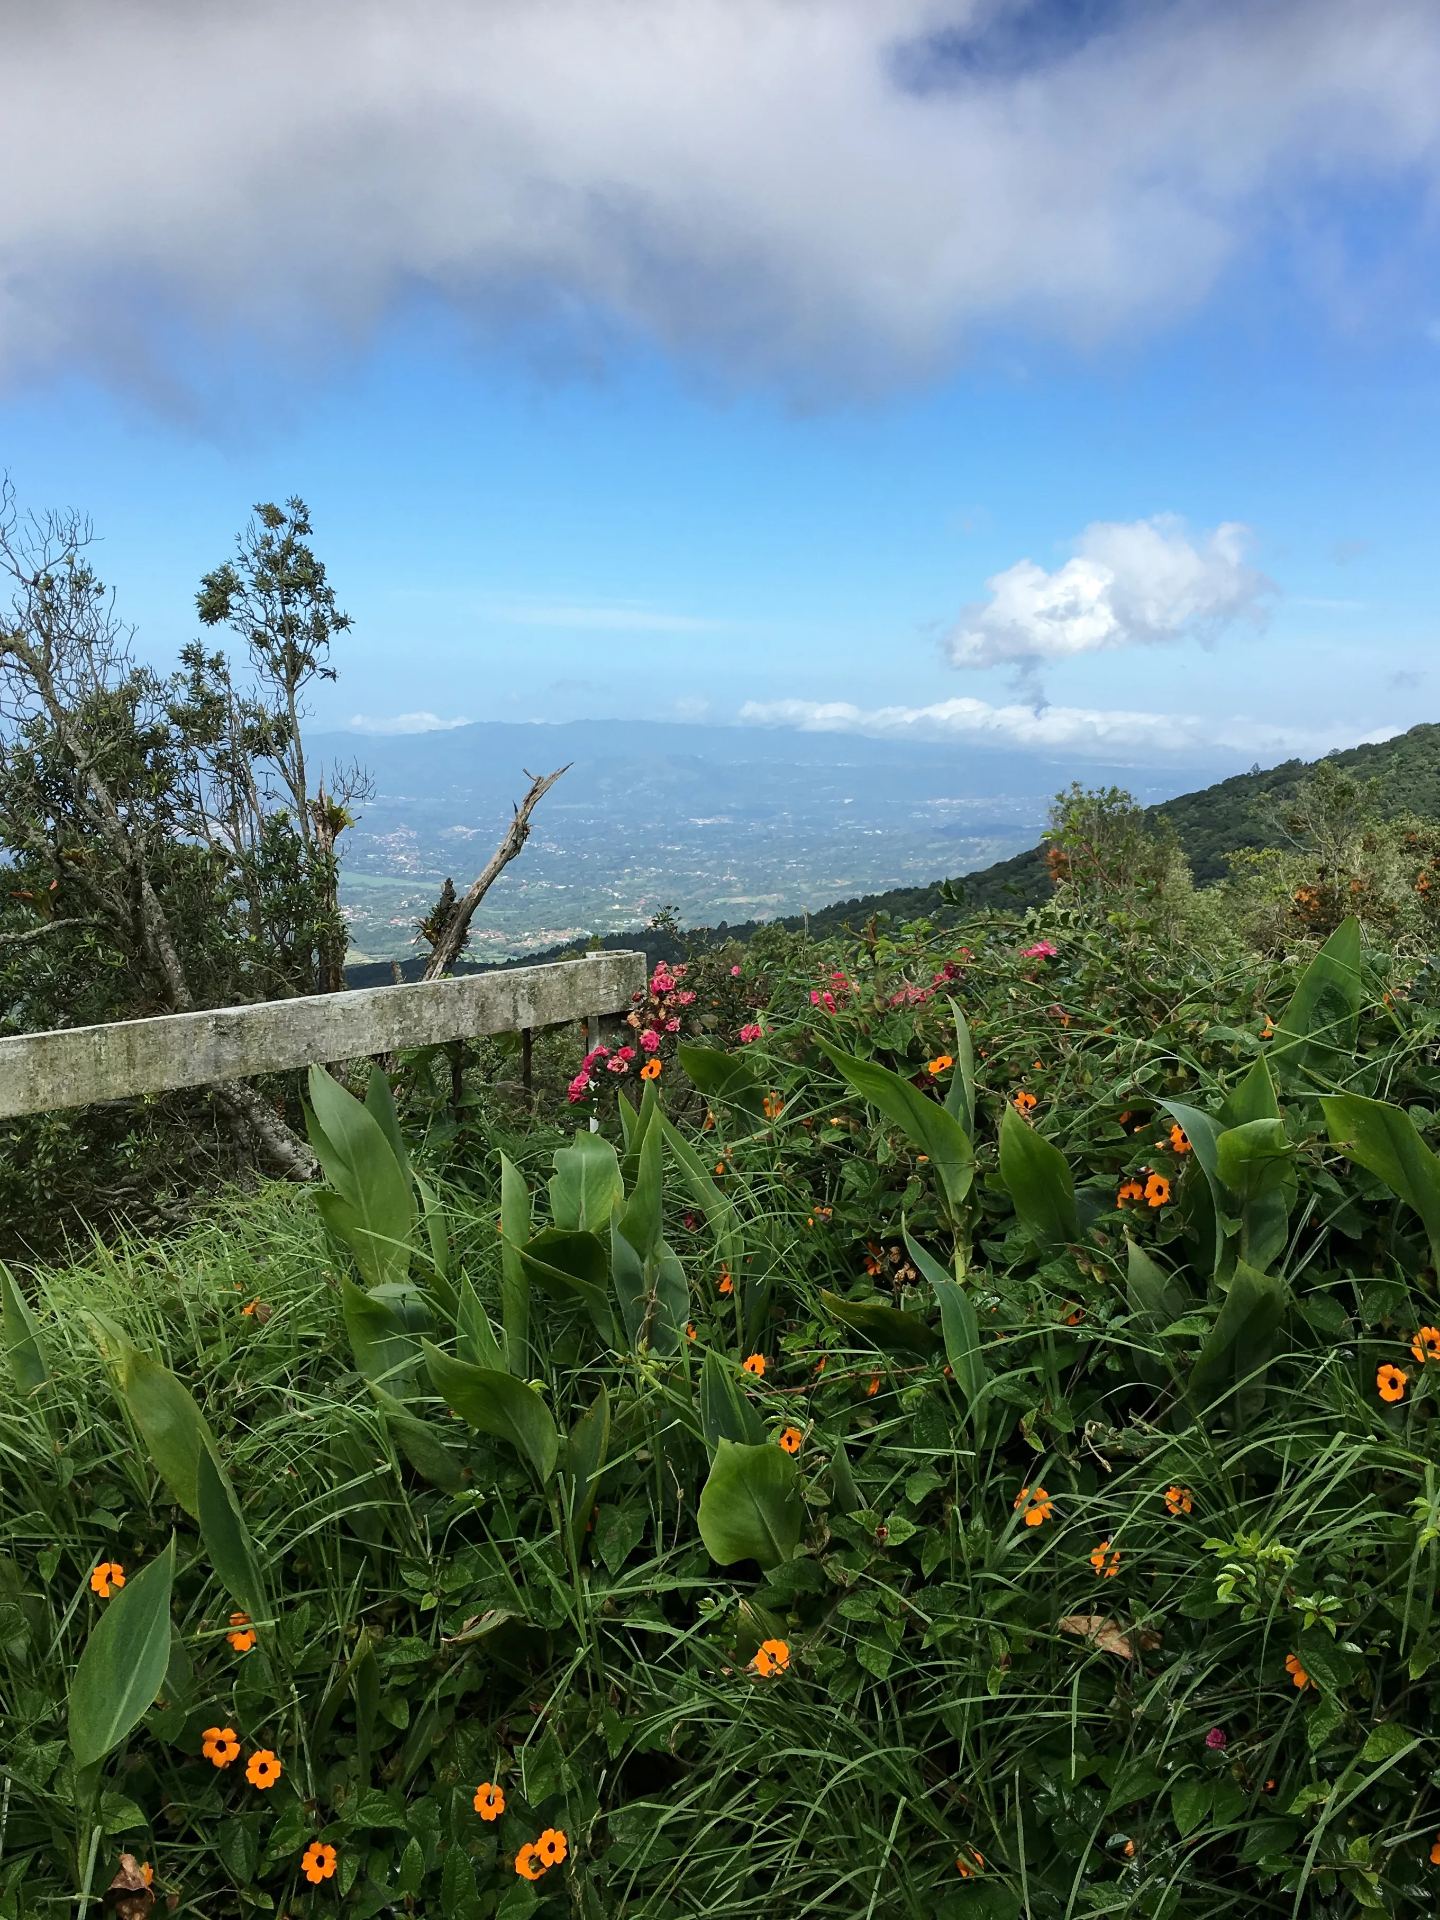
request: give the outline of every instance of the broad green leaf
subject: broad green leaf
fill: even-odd
[[[940,1184],[951,1219],[957,1224],[974,1176],[974,1152],[971,1138],[953,1115],[908,1080],[873,1061],[861,1060],[820,1041],[816,1043],[850,1086],[906,1135],[912,1146],[927,1156]]]
[[[419,1356],[416,1336],[409,1331],[392,1301],[356,1286],[347,1276],[341,1280],[342,1310],[356,1367],[367,1381],[383,1387],[400,1399],[409,1398],[416,1390],[416,1370]]]
[[[1357,1041],[1362,998],[1360,924],[1352,915],[1340,924],[1308,965],[1276,1027],[1270,1051],[1273,1064],[1284,1072],[1315,1074],[1332,1080],[1342,1077],[1352,1063]]]
[[[753,1559],[766,1571],[791,1559],[799,1542],[803,1518],[795,1461],[774,1444],[740,1445],[720,1437],[699,1504],[698,1523],[701,1538],[712,1559],[725,1566]]]
[[[1191,1778],[1180,1782],[1171,1789],[1171,1809],[1180,1837],[1185,1838],[1205,1821],[1211,1812],[1214,1795],[1214,1783],[1211,1779]]]
[[[905,1244],[913,1262],[929,1282],[940,1306],[942,1335],[953,1380],[973,1417],[978,1413],[990,1375],[981,1351],[978,1323],[970,1295],[909,1231],[902,1221]]]
[[[745,1119],[757,1126],[764,1125],[766,1087],[742,1057],[715,1049],[683,1043],[677,1049],[678,1063],[694,1085],[708,1099],[730,1106]]]
[[[1257,1120],[1282,1118],[1274,1085],[1266,1057],[1262,1054],[1257,1057],[1248,1071],[1227,1096],[1222,1109],[1222,1125],[1233,1128]]]
[[[626,1129],[625,1153],[620,1163],[623,1183],[627,1186],[633,1184],[637,1176],[641,1154],[651,1129],[655,1124],[660,1113],[658,1081],[644,1082],[639,1112],[632,1125]]]
[[[1194,1405],[1202,1408],[1233,1387],[1247,1380],[1267,1364],[1273,1350],[1273,1337],[1290,1303],[1289,1287],[1276,1276],[1264,1274],[1238,1261],[1226,1298],[1194,1365],[1187,1390]]]
[[[834,1510],[846,1516],[861,1509],[864,1503],[856,1484],[843,1439],[837,1439],[833,1445],[830,1458],[830,1471]]]
[[[627,1205],[616,1217],[617,1230],[644,1261],[654,1258],[662,1231],[662,1134],[658,1127],[652,1126],[647,1131],[639,1153],[635,1183]]]
[[[572,1145],[557,1150],[554,1157],[555,1175],[548,1181],[552,1220],[557,1228],[594,1234],[607,1233],[614,1206],[623,1202],[624,1189],[614,1145],[601,1135],[582,1130],[576,1133]]]
[[[602,1382],[589,1409],[576,1421],[567,1438],[565,1462],[571,1535],[577,1546],[583,1540],[608,1452],[610,1424],[609,1396]]]
[[[367,1383],[370,1392],[380,1408],[393,1441],[399,1451],[421,1477],[444,1492],[454,1494],[462,1491],[466,1483],[461,1463],[431,1423],[417,1416],[381,1387]]]
[[[1241,1227],[1237,1248],[1239,1259],[1263,1271],[1283,1252],[1289,1234],[1289,1201],[1296,1188],[1293,1170],[1294,1150],[1279,1119],[1261,1118],[1225,1130],[1216,1140],[1216,1165],[1220,1182],[1239,1204]]]
[[[532,1236],[531,1197],[523,1177],[502,1152],[501,1156],[502,1322],[508,1371],[525,1378],[529,1370],[529,1285],[519,1253]]]
[[[404,1279],[409,1266],[414,1208],[408,1169],[397,1157],[382,1123],[321,1067],[311,1067],[308,1079],[310,1107],[307,1119],[312,1145],[336,1194],[321,1210],[328,1224],[350,1248],[367,1286]]]
[[[766,1439],[764,1423],[742,1389],[733,1364],[712,1348],[706,1354],[701,1367],[699,1393],[701,1425],[707,1447],[713,1452],[721,1439],[743,1444],[761,1445]]]
[[[456,1328],[457,1357],[468,1364],[505,1371],[505,1356],[491,1323],[469,1277],[465,1274],[461,1281]]]
[[[567,1304],[578,1302],[585,1306],[598,1333],[609,1345],[615,1342],[615,1329],[607,1291],[610,1266],[605,1244],[593,1232],[548,1228],[541,1231],[521,1252],[521,1261],[528,1280],[542,1287],[551,1297]]]
[[[1361,1755],[1362,1760],[1368,1762],[1380,1762],[1394,1759],[1412,1745],[1418,1744],[1419,1737],[1396,1721],[1384,1721],[1375,1726],[1367,1736]]]
[[[237,1604],[257,1623],[269,1618],[269,1608],[249,1532],[227,1473],[209,1447],[201,1449],[197,1467],[198,1519],[207,1552],[218,1579]]]
[[[0,1262],[0,1323],[7,1359],[16,1389],[22,1397],[32,1394],[48,1380],[49,1374],[44,1345],[30,1309],[8,1268]]]
[[[1073,1177],[1063,1154],[1025,1121],[1013,1106],[1007,1104],[1000,1130],[999,1159],[1000,1176],[1014,1204],[1019,1222],[1043,1254],[1054,1254],[1079,1241],[1080,1231],[1076,1209]]]
[[[704,1213],[707,1227],[715,1236],[715,1248],[718,1259],[737,1274],[743,1262],[743,1240],[740,1217],[733,1200],[717,1185],[699,1155],[665,1116],[661,1114],[659,1124],[663,1137],[674,1157],[694,1200]]]
[[[165,1680],[171,1649],[170,1608],[176,1549],[172,1539],[163,1552],[133,1576],[107,1603],[86,1643],[71,1684],[69,1698],[69,1737],[77,1770],[98,1763],[127,1737],[155,1701]]]
[[[1440,1268],[1440,1160],[1423,1141],[1406,1111],[1387,1103],[1347,1094],[1321,1097],[1320,1103],[1332,1143],[1352,1160],[1375,1174],[1422,1219],[1430,1244],[1432,1263]]]
[[[116,1368],[118,1388],[127,1410],[141,1434],[156,1468],[180,1506],[193,1518],[199,1519],[198,1471],[201,1456],[205,1451],[218,1458],[215,1440],[191,1393],[172,1372],[148,1356],[129,1346],[121,1352]]]
[[[550,1410],[538,1391],[512,1374],[468,1365],[448,1356],[427,1341],[422,1343],[431,1381],[444,1402],[472,1427],[512,1443],[543,1485],[549,1481],[558,1458],[559,1438]]]
[[[966,1017],[954,998],[949,1001],[955,1025],[955,1065],[945,1103],[946,1109],[973,1141],[975,1129],[974,1061],[973,1044]]]
[[[1183,1315],[1190,1301],[1186,1288],[1135,1241],[1127,1239],[1127,1304],[1136,1341],[1135,1356],[1140,1377],[1155,1388],[1166,1385],[1170,1378],[1170,1369],[1160,1348],[1160,1333]]]
[[[453,1318],[459,1305],[449,1281],[450,1253],[448,1225],[443,1205],[434,1189],[412,1172],[413,1183],[420,1200],[434,1278],[430,1286],[449,1317]]]
[[[929,1356],[941,1343],[941,1335],[915,1312],[904,1311],[879,1303],[851,1301],[822,1289],[819,1298],[832,1317],[846,1327],[863,1335],[884,1351]]]

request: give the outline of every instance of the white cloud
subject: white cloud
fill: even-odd
[[[969,605],[943,643],[953,665],[970,668],[1064,660],[1083,654],[1213,633],[1245,615],[1256,616],[1272,583],[1242,560],[1247,529],[1236,523],[1224,523],[1195,544],[1187,536],[1178,516],[1163,515],[1132,523],[1092,523],[1079,538],[1075,556],[1051,573],[1027,558],[986,581],[991,600]]]
[[[740,713],[742,724],[795,727],[803,731],[859,733],[875,736],[955,740],[1041,751],[1061,750],[1122,760],[1131,755],[1162,755],[1219,749],[1278,759],[1297,754],[1315,758],[1333,748],[1386,739],[1403,730],[1396,725],[1360,733],[1351,725],[1339,725],[1324,732],[1268,725],[1242,716],[1212,721],[1191,715],[1049,706],[1038,709],[1022,704],[995,706],[976,699],[958,698],[921,707],[894,706],[867,711],[847,703],[792,700],[745,704]]]
[[[428,711],[417,711],[386,717],[376,717],[357,714],[351,717],[348,727],[355,732],[374,734],[416,734],[439,730],[447,730],[472,724],[467,717],[443,719]]]
[[[1185,309],[1278,213],[1287,239],[1333,259],[1333,226],[1312,213],[1329,196],[1397,186],[1420,203],[1440,172],[1440,20],[1431,0],[1204,0],[1067,10],[1012,0],[357,0],[50,0],[42,6],[7,0],[0,147],[0,369],[67,360],[179,380],[178,320],[236,339],[254,327],[293,344],[357,337],[397,297],[433,292],[486,319],[539,311],[560,324],[593,308],[729,370],[815,385],[842,371],[885,380],[943,363],[975,325],[1011,320],[1080,340]]]

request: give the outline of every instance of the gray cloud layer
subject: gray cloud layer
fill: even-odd
[[[1360,180],[1434,184],[1440,169],[1440,19],[1431,0],[1192,0],[1110,8],[1106,31],[1047,42],[1042,21],[1067,16],[1012,0],[199,0],[11,2],[1,13],[6,51],[0,129],[0,372],[74,359],[114,367],[157,354],[174,322],[312,341],[336,326],[359,333],[404,290],[425,287],[482,314],[540,299],[600,309],[736,375],[807,380],[819,367],[890,380],[945,362],[968,327],[1013,319],[1081,340],[1194,303],[1280,202],[1293,220],[1310,190]]]

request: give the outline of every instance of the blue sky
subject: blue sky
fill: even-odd
[[[283,149],[264,79],[237,75],[208,120],[122,124],[125,213],[60,235],[14,212],[0,229],[9,301],[0,311],[0,455],[24,505],[86,508],[143,652],[160,661],[193,633],[192,594],[255,500],[301,492],[354,629],[315,716],[323,726],[488,718],[745,719],[1059,746],[1145,760],[1280,757],[1440,717],[1435,556],[1440,549],[1440,279],[1434,268],[1440,26],[1431,10],[1379,1],[1357,70],[1352,10],[1326,4],[1088,9],[759,1],[738,9],[763,30],[735,40],[732,7],[645,5],[665,29],[597,73],[584,153],[552,151],[568,98],[541,59],[598,14],[546,0],[496,49],[533,83],[533,148],[494,150],[496,107],[481,85],[456,87],[441,131],[397,81],[388,172],[395,231],[378,235],[335,181],[364,72],[335,77],[333,148]],[[224,155],[258,125],[301,187],[310,247],[301,265],[268,230],[276,179]],[[637,99],[666,102],[707,52],[716,70],[691,133],[679,115],[638,154],[616,132]],[[539,175],[577,203],[533,258],[495,240],[496,200],[533,212]],[[1174,74],[1177,48],[1197,71],[1116,133],[1105,101],[1131,101],[1146,72]],[[264,62],[269,10],[216,6],[199,15]],[[437,185],[436,165],[469,141],[490,171]],[[748,147],[773,137],[786,164],[770,196]],[[39,32],[25,53],[41,92],[61,49]],[[456,15],[419,7],[405,32],[457,36]],[[597,216],[592,177],[625,172],[626,199]],[[854,145],[869,171],[828,183],[823,160]],[[446,246],[427,264],[407,235],[440,223]],[[317,4],[298,11],[321,40],[339,17]],[[974,224],[967,183],[1001,211]],[[266,272],[287,286],[284,301],[255,294]]]

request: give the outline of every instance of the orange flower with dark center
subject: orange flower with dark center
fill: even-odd
[[[1440,1361],[1440,1329],[1430,1326],[1422,1326],[1412,1339],[1411,1350],[1417,1362],[1423,1365],[1427,1361]]]
[[[733,1281],[727,1267],[722,1267],[718,1287],[719,1294],[726,1297],[734,1292]]]
[[[1169,1512],[1174,1515],[1191,1513],[1193,1504],[1192,1491],[1187,1487],[1172,1485],[1165,1493],[1165,1503]]]
[[[1382,1400],[1388,1403],[1398,1402],[1403,1399],[1409,1375],[1395,1364],[1385,1363],[1378,1368],[1376,1379],[1377,1389]]]
[[[474,1809],[483,1821],[493,1822],[504,1812],[506,1803],[504,1793],[498,1785],[490,1782],[481,1783],[474,1796],[473,1803]]]
[[[1152,1172],[1146,1181],[1144,1189],[1144,1196],[1149,1206],[1153,1209],[1166,1205],[1170,1199],[1170,1184],[1168,1179],[1161,1174]]]
[[[544,1830],[537,1841],[533,1843],[535,1854],[545,1868],[562,1863],[567,1856],[568,1848],[567,1837],[563,1830],[551,1828]]]
[[[1034,1111],[1038,1103],[1036,1095],[1029,1091],[1022,1089],[1013,1096],[1013,1104],[1020,1113],[1027,1116]]]
[[[1053,1516],[1053,1504],[1046,1490],[1038,1485],[1034,1487],[1023,1487],[1012,1504],[1015,1510],[1024,1509],[1024,1521],[1027,1526],[1038,1526]]]
[[[926,1070],[933,1078],[950,1069],[954,1064],[952,1055],[940,1055],[927,1062]]]
[[[213,1727],[205,1730],[202,1736],[202,1754],[218,1769],[226,1768],[239,1757],[240,1744],[234,1729],[229,1727]]]
[[[962,1879],[968,1879],[985,1870],[985,1859],[974,1847],[968,1849],[968,1859],[963,1856],[957,1857],[955,1862],[958,1873]]]
[[[783,1096],[777,1093],[768,1093],[765,1098],[763,1105],[765,1117],[769,1119],[777,1118],[783,1110],[785,1102]]]
[[[532,1882],[537,1881],[546,1870],[545,1865],[540,1862],[533,1843],[526,1843],[517,1853],[514,1864],[516,1873],[525,1879]]]
[[[1299,1658],[1296,1654],[1292,1653],[1286,1657],[1285,1665],[1286,1670],[1292,1677],[1294,1685],[1298,1689],[1313,1687],[1314,1683],[1303,1667]]]
[[[743,1363],[743,1370],[757,1378],[762,1378],[766,1370],[766,1362],[763,1355],[756,1353],[746,1358]]]
[[[96,1566],[90,1577],[90,1589],[101,1599],[108,1600],[113,1592],[124,1587],[125,1577],[121,1562],[105,1561]]]
[[[337,1863],[336,1849],[331,1845],[316,1841],[311,1844],[304,1853],[301,1864],[306,1879],[314,1886],[335,1875]]]
[[[261,1790],[268,1790],[280,1778],[283,1770],[281,1762],[272,1750],[264,1749],[253,1754],[246,1766],[246,1778],[251,1785]]]
[[[687,1323],[686,1330],[687,1339],[693,1342],[697,1339],[697,1332],[693,1323]]]
[[[1189,1153],[1192,1149],[1188,1137],[1178,1123],[1174,1123],[1170,1129],[1169,1138],[1171,1149],[1177,1154]]]
[[[660,1077],[662,1070],[662,1063],[659,1059],[651,1058],[641,1067],[639,1077],[644,1081],[652,1081]]]
[[[768,1639],[762,1643],[750,1663],[750,1670],[760,1678],[773,1678],[787,1671],[790,1663],[790,1653],[787,1641],[779,1639]]]
[[[778,1443],[784,1452],[790,1455],[798,1454],[802,1443],[802,1434],[800,1429],[793,1426],[786,1426],[779,1436]]]
[[[1133,1178],[1128,1179],[1120,1186],[1117,1196],[1117,1207],[1122,1208],[1129,1202],[1138,1201],[1144,1198],[1145,1192],[1144,1186],[1137,1180]]]
[[[1111,1543],[1107,1540],[1099,1544],[1089,1555],[1089,1560],[1097,1575],[1106,1578],[1115,1578],[1119,1571],[1121,1558],[1118,1550],[1111,1550]]]
[[[233,1630],[226,1635],[227,1639],[232,1648],[239,1652],[248,1652],[257,1644],[258,1634],[249,1627],[250,1616],[243,1612],[234,1612],[230,1617],[230,1625]]]

